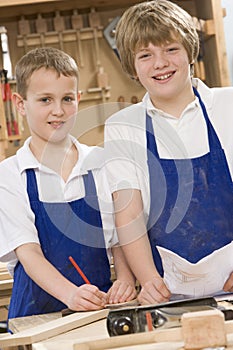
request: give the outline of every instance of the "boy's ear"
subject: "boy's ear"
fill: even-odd
[[[23,116],[25,116],[24,100],[23,99],[21,95],[15,92],[12,95],[12,101],[14,104],[18,112]]]
[[[78,102],[80,102],[81,96],[81,91],[79,91],[77,95]]]

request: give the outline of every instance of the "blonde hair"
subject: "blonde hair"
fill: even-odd
[[[187,12],[173,2],[165,0],[155,0],[153,1],[143,2],[132,6],[124,12],[117,25],[116,30],[116,44],[121,60],[122,67],[127,74],[132,78],[135,78],[136,74],[134,63],[135,54],[136,50],[143,46],[146,47],[151,43],[155,45],[160,45],[178,40],[184,47],[188,55],[190,63],[192,65],[198,56],[199,48],[199,38],[191,17]]]
[[[27,90],[30,78],[34,71],[41,69],[39,68],[51,69],[55,70],[59,77],[62,73],[62,75],[67,76],[73,76],[77,78],[77,82],[79,79],[79,74],[78,67],[74,59],[70,56],[64,52],[55,48],[49,47],[45,47],[43,48],[37,48],[32,50],[27,53],[17,62],[15,70],[16,75],[16,79],[17,91],[25,100],[26,98]]]

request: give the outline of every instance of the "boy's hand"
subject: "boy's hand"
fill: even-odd
[[[164,302],[168,302],[171,295],[170,291],[169,291],[164,282],[162,278],[158,277],[156,277],[149,281],[148,281],[143,285],[141,290],[138,296],[138,300],[141,305],[152,304]]]
[[[107,302],[107,294],[99,290],[96,286],[88,284],[85,284],[79,287],[75,287],[74,292],[70,297],[70,299],[68,303],[67,304],[68,308],[74,311],[94,310],[98,310],[104,308],[104,307]]]
[[[136,290],[134,285],[131,284],[126,281],[116,280],[113,284],[111,288],[109,290],[107,294],[108,298],[108,302],[109,304],[120,303],[128,301],[133,299],[136,298],[137,294]]]
[[[224,285],[223,290],[226,292],[233,292],[233,272],[232,272],[227,280]]]

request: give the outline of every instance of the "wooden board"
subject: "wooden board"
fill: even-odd
[[[3,280],[0,280],[0,291],[7,290],[8,290],[12,289],[13,283],[13,279],[7,279]]]
[[[7,307],[4,307],[0,306],[0,322],[5,321],[7,320],[8,312],[9,311],[5,308]]]
[[[64,333],[76,328],[81,327],[85,325],[107,317],[109,310],[105,309],[104,310],[89,312],[78,312],[63,318],[57,319],[49,322],[12,335],[9,335],[0,337],[0,347],[14,346],[27,345],[44,340],[62,333]]]
[[[106,349],[109,339],[111,343],[109,349],[130,350],[162,350],[166,349],[173,350],[184,350],[183,346],[184,342],[183,339],[179,341],[173,341],[174,337],[182,336],[180,328],[172,329],[158,329],[154,332],[156,341],[149,343],[150,338],[146,340],[142,337],[151,337],[151,333],[141,333],[131,335],[129,339],[135,339],[127,344],[125,340],[129,336],[121,336],[123,343],[118,342],[116,346],[112,347],[115,337],[110,338],[107,331],[106,323],[106,319],[102,319],[92,323],[72,330],[44,340],[39,342],[33,343],[30,349],[35,350],[74,350],[74,346],[79,350],[86,349],[84,350],[89,350],[102,347],[101,349]],[[10,329],[14,322],[13,332],[18,332],[36,325],[44,323],[56,318],[61,318],[61,313],[55,313],[51,314],[46,314],[42,315],[25,317],[17,319],[12,319],[10,322]],[[233,328],[232,321],[225,322],[228,342],[228,348],[226,349],[233,350]],[[98,342],[101,340],[102,344]],[[138,345],[134,344],[138,342]],[[121,346],[119,349],[118,345]]]
[[[156,330],[151,332],[148,332],[133,334],[117,336],[105,339],[97,340],[88,342],[78,343],[74,344],[73,350],[88,350],[121,349],[123,347],[131,349],[135,349],[135,347],[140,345],[140,349],[142,349],[142,345],[148,344],[172,342],[183,342],[182,327],[177,328]],[[233,333],[233,321],[226,321],[225,324],[225,329],[226,333]],[[226,348],[233,349],[233,342],[227,344],[230,346]],[[180,349],[180,344],[178,344],[176,350]],[[166,349],[170,348],[165,345],[164,348],[160,349]]]
[[[2,297],[1,295],[0,300],[0,307],[9,305],[10,301],[10,296],[4,296]]]
[[[12,277],[9,273],[8,271],[2,271],[4,272],[0,272],[0,281],[4,280],[8,280],[12,279]]]
[[[35,350],[73,350],[73,346],[78,342],[83,343],[86,341],[91,341],[109,338],[106,325],[106,319],[103,319],[84,326],[65,333],[61,334],[57,336],[37,343],[32,343],[32,349]]]
[[[61,312],[53,312],[55,313],[50,313],[37,315],[14,318],[13,318],[9,320],[9,329],[10,329],[12,333],[16,333],[24,331],[39,325],[46,324],[49,322],[62,317]]]
[[[74,350],[97,350],[118,348],[123,347],[132,346],[162,342],[170,341],[171,342],[177,342],[182,340],[181,328],[172,328],[174,329],[162,330],[158,330],[151,332],[146,332],[126,335],[116,336],[105,339],[98,340],[82,343],[76,343],[74,346]]]
[[[183,338],[185,346],[185,349],[190,350],[208,348],[223,348],[227,345],[227,341],[225,328],[224,315],[220,310],[214,309],[213,310],[192,312],[193,313],[184,313],[181,318],[182,330]]]

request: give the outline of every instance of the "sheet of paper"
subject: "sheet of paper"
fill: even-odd
[[[157,247],[162,259],[164,271],[164,281],[172,294],[180,294],[195,297],[199,297],[217,294],[221,292],[224,284],[233,270],[233,240],[231,243],[207,256],[194,264],[179,256],[173,252],[162,247],[158,246]]]

